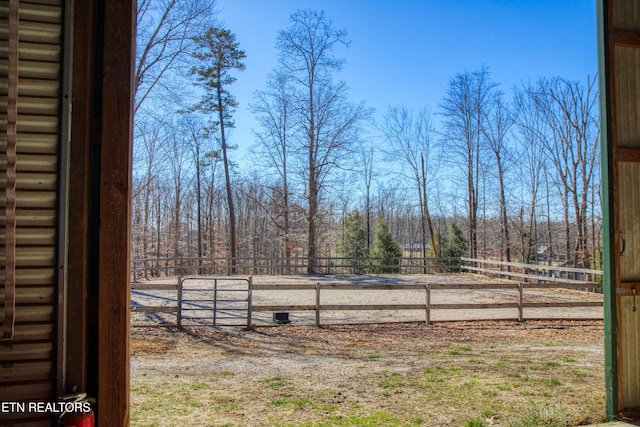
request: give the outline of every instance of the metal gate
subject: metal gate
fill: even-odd
[[[184,326],[240,326],[251,327],[251,319],[250,315],[252,282],[251,278],[232,278],[181,278],[179,282],[177,323],[179,327]]]

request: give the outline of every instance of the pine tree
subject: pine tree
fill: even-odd
[[[438,246],[440,256],[443,258],[458,258],[463,256],[466,254],[468,247],[467,240],[465,239],[463,231],[454,223],[450,223],[447,229],[446,235],[444,235],[441,227],[436,227],[435,232],[435,239]],[[451,261],[442,261],[442,265],[456,266],[460,264],[456,259]],[[430,250],[429,255],[434,257],[434,252]]]
[[[345,262],[348,264],[351,263],[359,265],[351,272],[360,273],[359,263],[368,256],[367,239],[367,234],[363,218],[359,211],[355,210],[344,218],[342,225],[337,247],[338,256],[346,258]]]
[[[394,241],[386,223],[382,217],[379,218],[374,231],[374,244],[370,254],[371,258],[370,263],[372,267],[368,271],[372,273],[399,273],[400,258],[402,255],[402,248]]]
[[[468,247],[467,240],[466,240],[462,231],[455,223],[450,223],[447,231],[446,252],[446,257],[461,257],[465,255],[467,251]]]
[[[235,273],[235,268],[237,252],[236,245],[236,219],[230,174],[230,161],[228,157],[228,151],[231,147],[227,142],[226,130],[235,126],[231,116],[237,106],[237,102],[234,96],[228,91],[228,87],[236,80],[230,72],[244,70],[245,66],[242,60],[246,57],[245,52],[241,50],[234,34],[225,28],[212,27],[202,35],[194,38],[196,45],[201,49],[192,56],[201,62],[193,71],[197,78],[198,83],[205,91],[202,100],[194,106],[193,110],[212,115],[210,131],[217,134],[217,138],[220,142],[224,168],[229,220],[229,241],[231,269],[231,273]]]

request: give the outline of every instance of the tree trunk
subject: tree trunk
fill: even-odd
[[[202,275],[203,273],[202,267],[203,249],[203,245],[202,236],[203,232],[202,215],[202,208],[201,173],[201,169],[200,150],[196,143],[196,182],[197,186],[196,190],[197,220],[197,243],[198,269],[198,274]]]
[[[309,199],[308,222],[308,273],[317,273],[317,249],[316,245],[317,239],[317,233],[316,224],[318,208],[318,201],[317,186],[315,176],[315,170],[314,163],[310,161],[309,180]]]
[[[223,160],[225,176],[225,183],[228,207],[229,227],[229,238],[230,264],[231,266],[230,271],[231,275],[236,273],[236,259],[237,255],[236,240],[236,221],[233,196],[232,192],[230,176],[229,165],[225,132],[225,126],[223,108],[222,91],[220,86],[217,87],[217,100],[220,125],[221,145],[223,156]],[[218,77],[218,81],[220,81],[220,74]]]
[[[570,260],[572,257],[570,236],[570,232],[569,209],[568,210],[569,200],[568,190],[565,186],[563,196],[564,213],[563,216],[564,225],[565,243],[565,252],[567,265],[569,265]],[[575,259],[574,261],[574,267],[575,265]]]
[[[426,174],[424,157],[422,153],[421,154],[422,178],[422,187],[423,195],[424,211],[426,218],[429,233],[434,255],[436,259],[440,257],[435,235],[432,221],[428,205],[426,187]],[[425,256],[426,258],[426,251]]]
[[[312,67],[309,71],[309,82],[308,86],[309,98],[309,119],[308,140],[309,186],[308,190],[309,194],[308,229],[308,273],[316,273],[317,267],[316,263],[317,261],[317,230],[318,196],[317,168],[315,156],[316,144],[317,144],[315,130],[314,93],[315,71]]]
[[[498,153],[496,151],[496,157],[498,169],[498,174],[500,197],[500,210],[501,230],[504,246],[504,254],[507,262],[511,262],[511,257],[510,240],[508,226],[508,222],[506,202],[504,182],[504,175],[502,167],[501,159]]]
[[[473,155],[470,151],[470,159],[468,165],[468,193],[469,197],[468,204],[469,214],[468,212],[469,220],[469,254],[471,258],[477,258],[477,226],[476,195],[474,183]]]

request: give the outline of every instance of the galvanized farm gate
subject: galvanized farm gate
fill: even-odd
[[[185,326],[242,326],[251,327],[251,315],[250,317],[252,281],[251,277],[247,278],[229,277],[227,278],[181,278],[178,286],[177,323],[178,327]]]

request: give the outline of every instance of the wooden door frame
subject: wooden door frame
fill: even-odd
[[[72,119],[71,123],[69,207],[69,257],[67,287],[65,386],[67,390],[76,385],[96,398],[96,425],[120,427],[129,425],[130,371],[129,367],[130,247],[130,217],[132,148],[136,7],[136,0],[76,0],[67,4],[74,8],[72,87]]]

